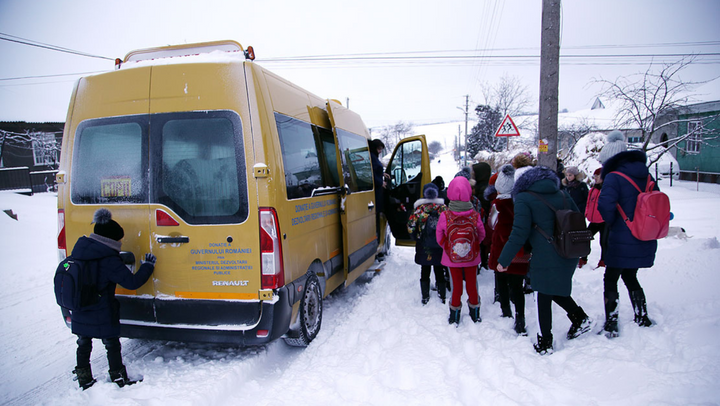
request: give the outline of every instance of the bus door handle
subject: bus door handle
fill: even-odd
[[[179,236],[175,237],[167,236],[158,236],[156,239],[158,243],[189,243],[189,237],[185,236]]]
[[[368,204],[368,210],[371,211],[372,211],[375,206],[375,205],[371,200]]]

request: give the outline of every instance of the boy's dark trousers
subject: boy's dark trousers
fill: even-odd
[[[123,365],[121,351],[121,346],[119,337],[101,339],[106,349],[109,368],[110,371],[116,371],[122,369]],[[77,368],[90,368],[90,358],[92,350],[92,338],[82,336],[78,336],[77,345],[78,343],[77,354]]]

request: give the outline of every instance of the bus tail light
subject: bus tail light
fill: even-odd
[[[276,211],[272,208],[260,208],[260,237],[261,259],[261,289],[275,289],[284,286],[284,274],[282,254],[282,248],[280,238],[280,231]]]
[[[58,247],[58,253],[60,261],[64,260],[67,256],[67,246],[66,239],[65,222],[65,218],[64,209],[58,209],[58,233],[57,237]]]

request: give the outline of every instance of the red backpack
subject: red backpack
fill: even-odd
[[[480,248],[480,242],[477,227],[478,218],[479,214],[473,210],[471,216],[458,215],[448,209],[445,213],[447,222],[447,233],[446,252],[451,261],[455,263],[471,262],[479,256]]]
[[[670,202],[668,196],[664,193],[654,189],[655,183],[649,174],[645,190],[643,192],[634,181],[628,176],[620,172],[610,172],[621,176],[631,183],[639,193],[632,222],[619,204],[616,205],[623,219],[634,237],[643,241],[649,241],[666,237],[669,229],[670,213]]]

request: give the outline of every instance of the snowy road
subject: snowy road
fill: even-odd
[[[479,280],[483,322],[473,326],[464,307],[461,325],[457,329],[447,324],[447,307],[434,297],[424,308],[420,303],[419,267],[413,263],[413,249],[394,247],[387,266],[380,274],[365,276],[348,288],[329,297],[325,302],[322,331],[307,349],[290,348],[280,341],[262,347],[248,348],[123,339],[124,359],[131,374],[144,374],[145,382],[122,390],[108,382],[102,344],[96,340],[93,355],[94,373],[101,382],[82,393],[71,379],[75,347],[74,338],[61,320],[52,292],[52,274],[57,263],[55,197],[47,193],[31,197],[0,192],[0,209],[12,208],[19,216],[18,222],[0,213],[0,282],[0,404],[97,405],[337,405],[467,405],[576,404],[615,405],[659,404],[674,405],[707,405],[720,403],[720,343],[720,297],[715,293],[720,283],[720,214],[720,189],[696,192],[695,185],[681,182],[673,189],[661,184],[671,197],[676,218],[671,225],[685,226],[692,239],[662,239],[655,267],[639,272],[648,297],[649,314],[658,325],[643,330],[632,323],[632,309],[621,285],[620,337],[612,341],[594,334],[569,342],[563,338],[570,322],[558,307],[554,308],[555,355],[541,357],[534,353],[531,344],[537,329],[534,297],[526,296],[529,337],[517,337],[512,330],[512,319],[501,319],[499,306],[491,303],[493,274],[483,271]],[[576,272],[573,295],[592,317],[602,318],[602,271],[586,267]],[[596,245],[589,262],[596,265],[599,253]]]

